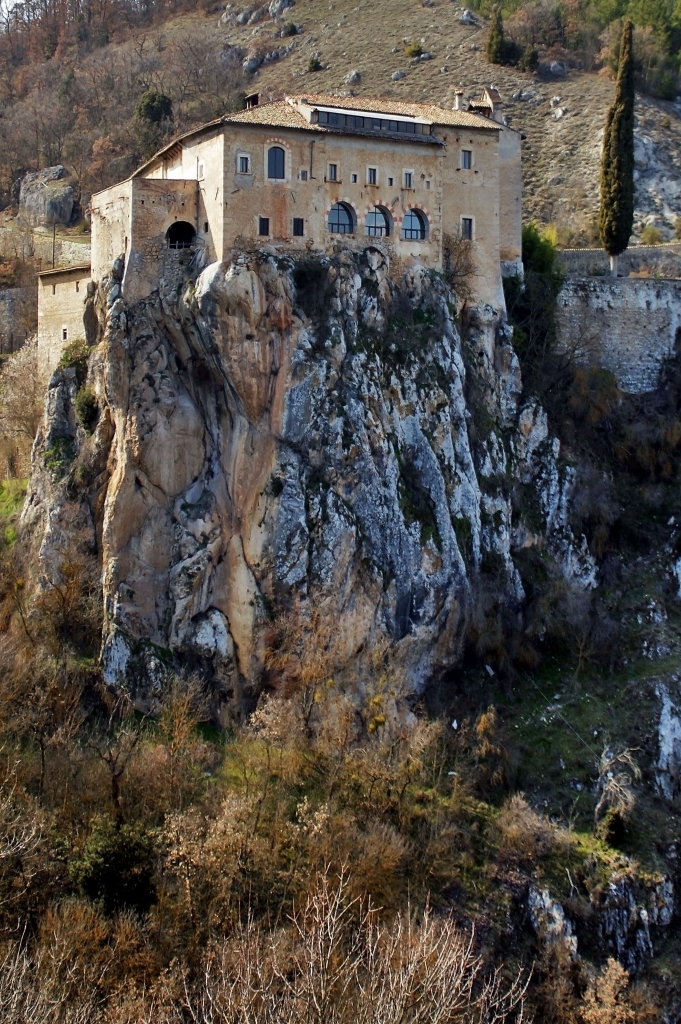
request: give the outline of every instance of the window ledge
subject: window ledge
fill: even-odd
[[[325,177],[324,176],[324,181],[325,183],[334,184],[342,184],[342,179],[333,179]]]

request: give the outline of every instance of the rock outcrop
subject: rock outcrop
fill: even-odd
[[[57,165],[38,171],[28,173],[22,178],[19,201],[20,214],[33,226],[51,227],[55,224],[69,225],[72,217],[76,200],[75,191],[70,181],[65,166]]]
[[[182,290],[164,283],[149,299],[126,309],[120,291],[121,261],[95,297],[101,338],[90,356],[87,385],[95,394],[100,414],[91,436],[76,420],[74,371],[58,371],[50,382],[45,422],[33,449],[33,472],[22,522],[40,538],[41,571],[52,576],[74,546],[101,563],[104,610],[103,665],[108,682],[149,687],[174,660],[201,671],[236,705],[261,686],[272,621],[286,613],[305,621],[315,612],[349,659],[368,645],[388,642],[414,691],[458,662],[480,577],[491,572],[501,600],[516,608],[525,598],[510,547],[542,543],[580,587],[592,585],[594,569],[586,549],[572,537],[566,512],[573,480],[558,462],[559,442],[549,436],[544,413],[534,402],[519,411],[520,374],[509,331],[490,309],[469,326],[464,347],[457,328],[454,296],[441,277],[418,266],[395,272],[377,247],[360,255],[341,250],[334,258],[292,258],[271,248],[236,254],[230,263],[209,265]],[[534,494],[532,524],[513,512],[509,487],[515,478]]]

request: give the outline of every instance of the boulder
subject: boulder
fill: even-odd
[[[274,19],[279,17],[288,9],[294,6],[295,0],[271,0],[268,10],[270,17]]]
[[[75,205],[75,192],[64,165],[57,165],[35,172],[29,172],[23,177],[20,189],[19,206],[20,212],[27,222],[34,226],[50,227],[54,224],[66,225],[70,223]]]
[[[400,81],[406,77],[405,72],[398,70],[393,73],[391,77],[393,81]]]
[[[344,83],[349,85],[358,84],[361,80],[361,76],[360,72],[356,68],[347,74],[344,79]]]

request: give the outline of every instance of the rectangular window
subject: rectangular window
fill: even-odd
[[[431,187],[431,183],[430,180],[426,180],[425,185],[425,187],[428,191]]]
[[[56,293],[56,284],[52,284],[52,294],[55,295]]]
[[[204,233],[208,233],[209,229],[209,222],[204,222]]]
[[[302,181],[307,181],[308,179],[308,171],[306,170],[301,170],[299,175],[299,179]]]
[[[293,218],[293,236],[298,237],[304,237],[304,218]]]
[[[269,218],[259,217],[259,236],[269,236]]]
[[[394,178],[392,177],[388,177],[388,186],[393,186],[394,184]]]
[[[461,150],[461,169],[471,169],[472,165],[472,151],[466,150]]]
[[[197,168],[197,179],[202,180],[205,175],[205,166],[203,161],[198,161]]]
[[[351,179],[352,183],[357,183],[358,179],[358,175],[355,173],[354,172],[351,176]]]
[[[461,235],[464,240],[473,240],[473,219],[471,218],[462,217],[461,222]]]
[[[404,171],[404,188],[409,189],[413,188],[413,172],[409,171]]]
[[[371,166],[368,170],[368,185],[377,185],[377,168]]]
[[[328,166],[328,181],[334,182],[338,180],[337,165],[331,162]]]
[[[79,292],[79,286],[80,282],[76,280],[75,284],[75,288],[76,292]]]
[[[249,156],[245,155],[240,155],[238,158],[239,173],[246,174],[250,172],[250,160]]]
[[[67,342],[68,338],[68,329],[65,325],[62,328],[62,340]]]

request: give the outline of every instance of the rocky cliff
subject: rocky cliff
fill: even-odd
[[[89,353],[87,380],[77,366],[59,370],[50,381],[44,423],[34,445],[32,477],[23,516],[24,528],[33,532],[43,577],[55,577],[76,551],[100,564],[104,615],[102,658],[106,680],[145,688],[176,662],[214,679],[224,705],[238,706],[262,685],[273,621],[315,621],[346,661],[363,649],[388,641],[414,690],[458,662],[482,578],[492,573],[498,598],[513,610],[525,597],[510,548],[539,543],[553,551],[565,574],[587,589],[595,578],[590,555],[571,534],[566,513],[574,477],[559,462],[559,442],[548,435],[546,415],[534,404],[518,409],[521,381],[510,330],[492,309],[468,318],[462,343],[455,296],[441,277],[418,266],[393,268],[377,248],[325,258],[293,258],[265,247],[189,273],[181,288],[163,281],[150,299],[127,309],[120,295],[121,261],[91,300],[99,321],[99,341]],[[513,482],[521,484],[531,516],[511,504]]]

